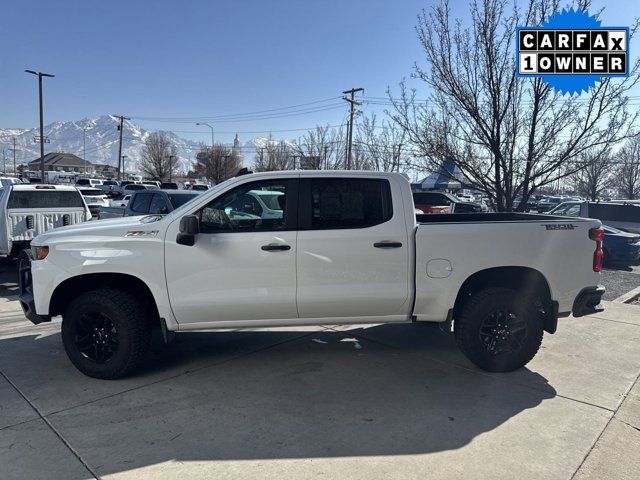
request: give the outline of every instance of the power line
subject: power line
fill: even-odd
[[[302,107],[306,107],[310,105],[315,105],[339,99],[341,97],[331,97],[323,99],[289,106],[273,108],[264,110],[232,114],[226,114],[214,116],[191,117],[173,116],[160,117],[158,116],[151,117],[143,116],[132,116],[133,119],[144,120],[163,120],[191,122],[201,120],[213,120],[224,119],[232,117],[240,117],[251,116],[286,110],[295,109]]]

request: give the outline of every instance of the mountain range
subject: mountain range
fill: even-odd
[[[45,143],[45,152],[59,152],[72,153],[83,159],[86,151],[86,160],[92,163],[116,165],[118,153],[119,135],[119,118],[111,115],[104,115],[97,118],[88,118],[77,121],[54,122],[45,126],[44,131],[49,143]],[[7,170],[12,170],[13,154],[13,138],[16,138],[16,165],[37,159],[40,155],[39,128],[31,129],[0,129],[0,144],[7,162]],[[123,149],[122,154],[126,155],[125,164],[125,171],[138,171],[138,164],[141,159],[144,143],[151,132],[135,124],[129,120],[125,120],[123,131]],[[185,139],[169,131],[165,131],[168,137],[177,150],[179,169],[185,172],[193,165],[196,153],[201,145],[197,142]],[[250,151],[264,143],[265,139],[258,138],[247,141],[241,149],[250,163],[253,157]]]

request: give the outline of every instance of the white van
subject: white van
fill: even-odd
[[[57,227],[81,223],[91,219],[91,213],[80,192],[75,187],[56,185],[34,185],[20,184],[2,188],[0,196],[0,255],[14,255],[22,249],[29,248],[31,240],[36,236]]]

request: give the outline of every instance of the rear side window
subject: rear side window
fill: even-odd
[[[389,182],[383,179],[327,179],[318,178],[310,180],[311,209],[310,229],[344,229],[365,228],[383,223],[391,219],[392,214],[391,192]]]
[[[77,185],[90,185],[90,183],[89,179],[78,179],[76,182]]]
[[[30,208],[48,209],[53,208],[85,208],[84,202],[79,192],[75,191],[34,190],[28,191],[13,191],[8,200],[7,208],[11,209]]]
[[[139,193],[134,196],[131,206],[131,210],[134,212],[144,214],[149,212],[149,210],[152,194]]]

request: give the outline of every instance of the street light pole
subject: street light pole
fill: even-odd
[[[211,130],[211,145],[213,151],[214,143],[214,128],[210,125],[211,124],[198,122],[196,125],[201,126],[206,126],[210,128]]]
[[[44,145],[45,137],[44,139],[43,112],[43,105],[42,82],[42,77],[53,77],[56,75],[41,72],[37,72],[32,70],[25,70],[25,72],[38,76],[39,92],[39,109],[40,131],[40,152],[41,182],[45,184],[45,177],[44,154]]]

